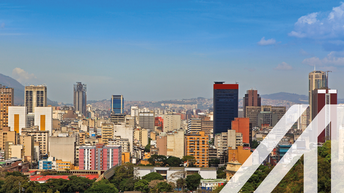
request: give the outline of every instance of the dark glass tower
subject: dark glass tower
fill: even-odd
[[[123,95],[112,95],[111,102],[111,112],[114,114],[123,114],[124,112],[124,99]]]
[[[81,82],[77,82],[77,84],[74,84],[74,107],[75,111],[79,111],[79,113],[84,114],[82,115],[86,116],[86,107],[87,97],[86,93],[87,89],[86,84],[82,84]]]
[[[214,86],[213,95],[213,104],[214,110],[213,115],[214,113],[213,125],[214,135],[218,133],[225,132],[227,132],[227,130],[231,129],[231,123],[234,119],[234,118],[238,117],[238,89],[239,85],[237,84],[224,84],[224,82],[215,82],[213,86]]]

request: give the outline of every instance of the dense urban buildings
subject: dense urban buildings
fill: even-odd
[[[124,112],[124,99],[123,95],[112,95],[111,100],[111,112],[115,114],[123,114]]]
[[[35,85],[31,85],[29,86],[25,86],[25,96],[24,103],[27,108],[27,112],[30,113],[34,113],[35,111],[35,107],[46,107],[47,105],[47,87],[43,85],[33,86]]]
[[[74,84],[74,98],[73,102],[74,106],[74,110],[79,112],[81,114],[85,116],[86,116],[86,112],[87,94],[87,88],[86,84],[82,84],[81,82],[76,82],[78,83]]]
[[[8,108],[9,106],[13,106],[14,100],[14,90],[13,88],[9,88],[0,84],[0,130],[4,128],[4,127],[8,127]]]
[[[231,129],[231,121],[236,117],[238,117],[238,93],[239,85],[237,84],[224,84],[224,82],[215,82],[213,86],[213,98],[214,118],[213,122],[214,126],[214,134],[225,132],[229,129]]]

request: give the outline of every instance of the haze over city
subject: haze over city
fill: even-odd
[[[252,88],[258,89],[261,94],[277,93],[282,91],[306,95],[308,87],[308,74],[314,68],[325,71],[330,70],[329,85],[339,90],[338,97],[344,98],[340,91],[344,89],[341,79],[343,71],[343,19],[344,4],[339,1],[288,1],[284,2],[256,1],[234,2],[193,0],[195,1],[96,1],[71,2],[67,1],[2,1],[0,8],[0,59],[1,73],[13,77],[24,85],[46,84],[49,90],[48,97],[55,101],[72,103],[72,85],[79,80],[88,86],[88,99],[95,100],[107,99],[114,93],[123,94],[127,100],[159,100],[201,97],[212,98],[212,81],[223,80],[227,83],[240,83],[239,96],[243,96],[246,90]]]

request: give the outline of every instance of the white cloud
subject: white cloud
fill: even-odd
[[[312,66],[324,66],[329,67],[333,65],[336,66],[344,66],[344,53],[342,52],[338,52],[332,51],[334,52],[330,52],[327,56],[322,59],[321,59],[317,57],[313,57],[304,59],[302,63]]]
[[[265,37],[261,37],[263,38],[256,44],[263,46],[267,45],[271,45],[276,44],[276,40],[272,38],[270,39],[265,40]]]
[[[291,66],[285,62],[281,62],[283,63],[278,64],[278,66],[273,69],[277,70],[292,70],[292,66]]]
[[[344,37],[344,3],[341,3],[341,5],[333,8],[329,14],[322,14],[319,12],[312,13],[301,17],[298,20],[294,25],[294,30],[289,33],[289,35],[299,38],[323,39],[336,38],[340,38]]]
[[[310,55],[309,53],[302,49],[300,49],[300,54],[305,56]]]
[[[34,74],[30,74],[22,69],[20,68],[14,68],[12,72],[12,74],[13,78],[17,80],[19,82],[23,84],[25,84],[29,83],[29,82],[37,79],[37,78]]]

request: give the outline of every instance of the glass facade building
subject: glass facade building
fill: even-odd
[[[111,112],[115,114],[123,114],[124,112],[124,99],[123,95],[112,95],[111,102]]]
[[[214,135],[223,132],[227,132],[227,130],[231,129],[231,123],[234,119],[234,118],[238,117],[238,89],[239,85],[237,84],[222,84],[225,82],[215,82],[213,90],[213,106],[214,110],[213,115],[214,113],[213,124],[213,131]]]

